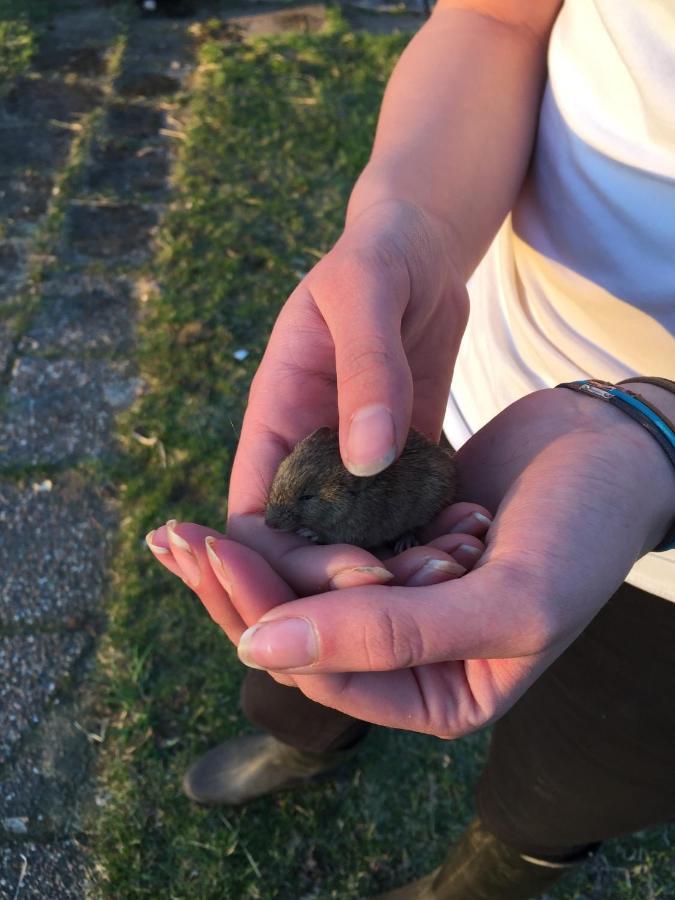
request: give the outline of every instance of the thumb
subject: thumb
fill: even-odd
[[[412,376],[401,338],[401,321],[410,296],[410,283],[405,267],[383,266],[379,263],[343,257],[337,266],[328,265],[309,286],[333,339],[337,382],[340,448],[344,464],[354,475],[365,476],[374,475],[387,467],[401,452],[409,430],[413,399]]]

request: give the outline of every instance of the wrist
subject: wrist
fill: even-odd
[[[647,422],[643,423],[632,417],[633,408],[614,401],[609,403],[584,393],[576,393],[576,397],[584,411],[585,415],[590,415],[605,434],[610,434],[617,442],[621,442],[634,461],[627,469],[626,488],[635,490],[645,516],[644,523],[646,528],[643,553],[648,552],[661,544],[672,525],[675,514],[675,469],[667,442],[663,445],[662,435]],[[668,427],[675,417],[675,394],[657,385],[626,381],[617,386],[618,390],[632,394],[655,410]]]

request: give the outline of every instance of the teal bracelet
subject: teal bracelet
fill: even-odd
[[[609,403],[622,411],[647,430],[654,437],[666,454],[671,464],[675,469],[675,430],[671,422],[663,416],[653,407],[637,396],[617,386],[595,379],[583,380],[560,384],[556,386],[565,388],[586,394]],[[652,552],[663,552],[675,548],[675,520],[664,538]]]

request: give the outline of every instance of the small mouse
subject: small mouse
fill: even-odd
[[[265,521],[269,527],[286,532],[293,532],[320,544],[347,543],[370,549],[389,545],[398,553],[418,543],[413,532],[429,523],[440,510],[455,500],[457,482],[452,452],[434,443],[412,428],[401,455],[381,473],[366,477],[353,476],[345,467],[340,456],[337,431],[323,426],[299,442],[279,466],[272,484],[266,508]]]

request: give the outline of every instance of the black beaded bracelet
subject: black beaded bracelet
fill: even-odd
[[[590,379],[560,384],[556,386],[565,388],[586,394],[609,403],[629,416],[648,431],[657,441],[666,454],[671,464],[675,469],[675,429],[670,421],[643,398],[617,386],[595,379]],[[663,552],[675,548],[675,520],[664,538],[652,552]],[[644,382],[655,383],[666,381],[665,379],[645,379]],[[666,385],[660,384],[673,392],[672,381]]]

